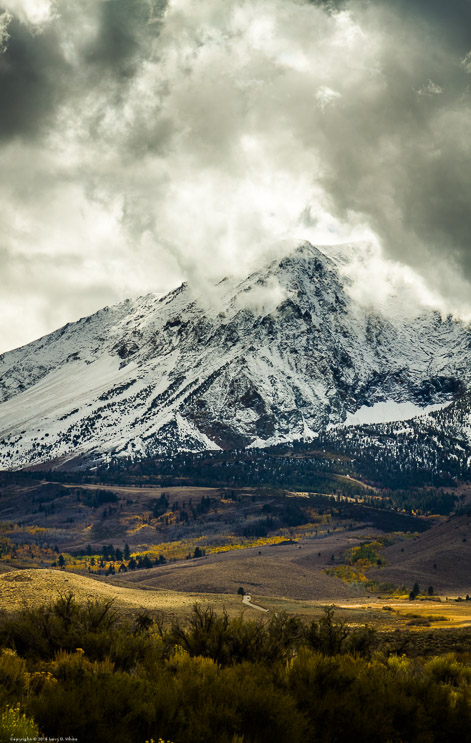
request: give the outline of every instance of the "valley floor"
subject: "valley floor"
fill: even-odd
[[[223,593],[174,590],[156,587],[144,582],[134,583],[129,581],[91,578],[57,569],[30,569],[10,571],[0,575],[0,604],[3,611],[9,613],[26,607],[30,608],[44,604],[45,598],[52,601],[71,592],[80,604],[97,599],[111,601],[117,609],[134,614],[142,611],[161,614],[167,620],[177,617],[186,617],[195,603],[212,607],[218,611],[226,610],[230,616],[237,616],[242,613],[247,618],[259,618],[259,611],[243,601],[243,597],[234,593]],[[269,615],[284,612],[297,616],[307,621],[320,618],[326,605],[334,605],[337,618],[352,626],[361,625],[366,623],[381,631],[391,631],[448,630],[471,627],[471,601],[459,601],[451,597],[420,598],[413,601],[390,597],[386,598],[366,597],[308,600],[296,599],[254,591],[250,594],[252,602],[267,610]]]
[[[464,627],[471,623],[471,602],[464,597],[471,593],[471,514],[465,513],[450,517],[425,517],[377,506],[356,497],[261,488],[138,487],[59,483],[23,480],[5,483],[0,491],[0,603],[7,611],[71,591],[82,601],[102,596],[129,610],[162,611],[170,615],[184,615],[196,601],[235,613],[256,614],[258,610],[242,604],[241,594],[250,594],[252,602],[273,613],[284,610],[306,618],[316,617],[326,605],[335,604],[350,623],[369,622],[382,629]],[[409,594],[418,583],[416,601],[408,601]]]

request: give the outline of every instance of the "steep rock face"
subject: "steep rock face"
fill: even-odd
[[[471,374],[470,327],[427,311],[412,318],[403,311],[400,300],[390,300],[385,311],[367,310],[352,299],[340,268],[345,258],[340,249],[328,254],[306,243],[281,261],[274,261],[242,281],[224,280],[216,288],[211,306],[201,301],[186,283],[163,298],[150,295],[103,310],[0,357],[0,467],[16,467],[60,457],[87,456],[101,458],[121,454],[143,456],[176,451],[256,446],[309,436],[344,423],[361,408],[385,401],[411,404],[415,411],[452,400],[469,385]]]

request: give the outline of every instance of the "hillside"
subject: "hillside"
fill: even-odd
[[[46,597],[51,601],[55,601],[60,596],[72,592],[78,603],[85,604],[89,601],[112,601],[115,608],[130,611],[144,610],[149,611],[162,611],[170,616],[188,613],[195,602],[208,602],[220,609],[226,607],[233,611],[239,611],[241,607],[239,598],[235,595],[207,595],[203,593],[191,592],[184,593],[173,590],[155,588],[152,592],[129,586],[112,585],[107,582],[68,572],[50,569],[34,569],[9,572],[0,575],[0,602],[4,611],[13,611],[27,606],[32,607],[43,605]]]
[[[471,513],[454,516],[412,539],[387,547],[381,555],[388,564],[380,570],[367,571],[370,578],[377,580],[390,581],[397,584],[411,586],[415,581],[424,592],[431,585],[436,593],[448,595],[460,595],[465,596],[471,592],[471,579],[469,571],[471,560]]]

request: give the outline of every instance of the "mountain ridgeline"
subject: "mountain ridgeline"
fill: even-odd
[[[214,287],[211,305],[185,284],[163,297],[152,294],[107,308],[0,357],[0,468],[16,469],[42,463],[73,468],[101,465],[119,458],[134,460],[193,452],[248,449],[319,439],[323,446],[357,457],[359,450],[390,459],[392,468],[451,468],[453,476],[463,476],[469,466],[471,435],[469,393],[471,378],[471,333],[468,325],[425,308],[412,314],[399,297],[389,297],[380,308],[356,302],[345,267],[356,253],[352,245],[320,250],[306,242],[282,260],[275,259],[243,280],[225,279]]]

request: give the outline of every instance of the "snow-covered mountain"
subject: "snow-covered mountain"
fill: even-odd
[[[451,478],[468,481],[471,474],[471,390],[460,395],[452,402],[444,406],[401,421],[391,419],[387,422],[336,427],[320,434],[317,440],[318,445],[349,456],[355,461],[360,471],[371,478],[397,486],[399,481],[412,483],[411,476],[415,476],[416,483],[423,479],[433,482],[444,483],[449,482]]]
[[[352,247],[319,250],[306,242],[285,259],[273,261],[244,280],[225,279],[212,289],[210,300],[202,298],[185,284],[164,297],[150,295],[107,308],[21,348],[0,356],[0,467],[13,468],[55,459],[86,458],[90,461],[122,455],[140,457],[186,450],[251,447],[304,438],[345,425],[407,419],[446,406],[471,386],[471,327],[427,309],[412,315],[398,297],[392,297],[379,309],[368,308],[354,300],[343,268],[351,258]],[[459,426],[470,425],[467,411]]]

